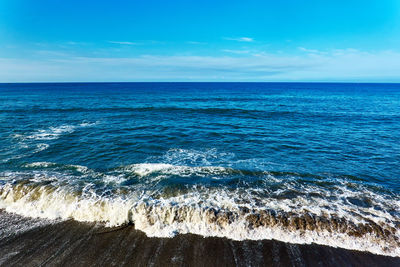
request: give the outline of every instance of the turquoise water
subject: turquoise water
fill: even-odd
[[[319,243],[392,255],[399,254],[400,196],[400,84],[254,83],[62,83],[56,84],[0,84],[0,208],[27,216],[102,222],[110,226],[131,223],[150,236],[172,236],[178,233],[191,233],[240,239],[275,239],[298,243]]]

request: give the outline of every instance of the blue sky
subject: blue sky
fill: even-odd
[[[333,0],[241,1],[132,1],[22,0],[1,0],[0,5],[0,82],[81,81],[340,81],[363,82],[400,82],[400,0],[350,1]]]

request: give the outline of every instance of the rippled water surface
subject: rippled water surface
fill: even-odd
[[[220,236],[236,239],[275,239],[297,243],[317,243],[400,256],[400,84],[244,83],[94,83],[86,84],[70,83],[66,84],[0,84],[0,208],[27,216],[104,222],[110,226],[132,223],[149,236],[172,236],[178,233],[193,233],[208,236]]]

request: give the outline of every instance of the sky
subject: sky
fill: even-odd
[[[365,82],[400,82],[400,1],[396,0],[301,0],[271,1],[233,0],[171,1],[151,0],[142,1],[104,0],[0,0],[0,82],[48,82],[163,81],[290,81]]]

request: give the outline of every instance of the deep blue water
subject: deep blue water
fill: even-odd
[[[373,182],[399,193],[400,186],[400,84],[325,84],[303,83],[105,83],[82,84],[71,83],[67,84],[0,84],[0,139],[0,153],[1,169],[18,169],[19,165],[29,162],[46,161],[68,164],[77,164],[102,170],[128,164],[145,162],[153,156],[158,162],[170,149],[178,149],[203,151],[215,150],[215,154],[197,160],[225,166],[238,165],[239,168],[317,174],[351,175],[366,182]],[[95,124],[89,127],[78,127],[71,133],[61,134],[52,140],[33,138],[26,141],[28,147],[21,147],[14,135],[32,135],[38,131],[63,126],[76,126],[83,123]],[[32,154],[32,146],[41,143],[49,144],[48,149]],[[203,162],[186,162],[195,165]]]
[[[276,199],[295,199],[298,195],[310,200],[315,192],[339,205],[349,205],[354,212],[363,207],[385,211],[398,220],[398,202],[390,206],[390,200],[400,200],[400,84],[278,83],[64,83],[50,84],[0,84],[0,185],[15,184],[31,175],[65,177],[53,184],[59,187],[73,184],[82,190],[91,180],[96,181],[94,191],[100,196],[104,190],[109,198],[119,194],[116,189],[149,191],[162,194],[171,189],[186,193],[193,187],[224,191],[237,193],[237,203],[246,203],[254,199],[258,201],[272,197]],[[190,167],[223,167],[232,171],[200,170]],[[170,164],[180,171],[166,171],[157,164]],[[124,181],[109,183],[104,181],[113,175]],[[246,199],[239,193],[242,189],[252,193]],[[89,173],[73,166],[84,166],[94,173]],[[119,172],[128,166],[132,172],[128,174]],[[377,200],[375,196],[382,196],[383,200]],[[161,178],[153,182],[154,177]]]

